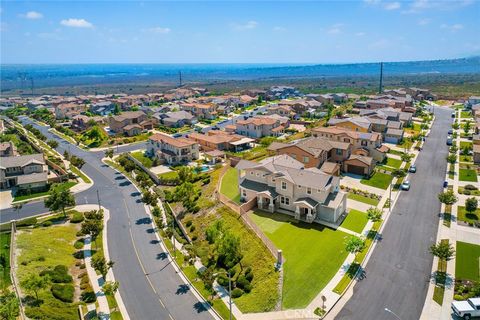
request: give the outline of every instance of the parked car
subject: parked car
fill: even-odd
[[[448,132],[449,135],[452,135],[453,133],[453,129],[449,129]]]
[[[443,188],[447,188],[448,186],[448,181],[444,181],[443,186]]]
[[[455,112],[452,112],[451,115],[452,118],[455,118]]]
[[[453,143],[453,139],[451,137],[447,137],[446,145],[447,144],[449,146],[451,146]]]
[[[402,183],[400,188],[402,189],[400,190],[408,191],[410,188],[410,183],[407,179],[407,181],[405,181]]]
[[[470,319],[473,317],[480,317],[480,297],[475,297],[477,298],[470,298],[465,301],[453,301],[451,304],[451,308],[456,316],[461,317],[464,319]]]
[[[177,138],[182,137],[182,134],[180,133],[176,133],[172,135],[173,138]]]
[[[411,165],[413,166],[410,166],[409,171],[411,173],[416,173],[417,169],[415,165]]]

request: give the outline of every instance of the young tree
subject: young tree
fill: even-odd
[[[75,167],[80,168],[85,164],[85,160],[82,159],[82,158],[75,156],[71,156],[70,161]]]
[[[359,237],[355,236],[352,236],[348,238],[345,243],[345,247],[348,252],[351,253],[355,254],[361,251],[365,248],[366,244],[365,245],[365,240]]]
[[[382,211],[379,209],[375,207],[372,207],[367,210],[367,218],[373,222],[376,222],[381,220],[382,216]]]
[[[219,264],[227,268],[231,268],[235,266],[243,257],[241,250],[240,241],[239,237],[235,236],[235,235],[225,230],[223,237],[217,238],[216,245],[217,245],[218,261]]]
[[[430,247],[430,250],[431,254],[437,257],[442,261],[445,262],[451,260],[455,254],[455,251],[452,245],[445,241],[441,241],[437,244],[435,244]]]
[[[51,148],[55,148],[58,147],[59,144],[58,143],[56,140],[48,140],[47,143]]]
[[[112,149],[107,149],[105,152],[105,156],[111,159],[112,157],[113,159],[114,151],[113,149]]]
[[[149,205],[156,206],[158,202],[158,200],[155,194],[147,190],[148,191],[143,192],[142,196],[142,200],[145,204]]]
[[[83,234],[87,234],[91,236],[92,240],[95,242],[95,246],[97,246],[96,241],[96,239],[102,230],[103,228],[103,224],[101,220],[97,220],[91,219],[93,220],[87,220],[82,223],[81,227],[81,231]]]
[[[456,154],[449,154],[446,158],[447,162],[451,164],[455,164],[457,160],[457,158]]]
[[[69,206],[75,206],[76,202],[74,197],[70,190],[65,188],[60,185],[52,185],[49,191],[49,197],[44,200],[44,205],[52,211],[61,210],[66,218],[65,208]]]
[[[438,194],[438,198],[440,202],[446,205],[452,205],[458,201],[458,199],[457,197],[452,190],[448,190],[448,191]]]
[[[48,277],[44,276],[42,277],[35,273],[33,273],[29,275],[21,282],[21,285],[27,292],[34,293],[35,297],[37,301],[39,300],[38,296],[38,292],[41,290],[46,288],[50,282]]]
[[[102,292],[106,295],[112,296],[113,295],[116,293],[119,287],[119,282],[115,281],[108,281],[106,282],[105,282],[102,288]]]
[[[63,154],[64,158],[67,160],[69,160],[70,156],[69,152],[66,150],[65,150]]]
[[[472,214],[477,210],[478,206],[478,200],[474,197],[470,197],[472,198],[467,198],[465,202],[465,210],[468,212],[466,213]]]
[[[471,127],[471,123],[470,120],[467,120],[464,124],[463,128],[464,130],[465,135],[468,135],[469,132]]]
[[[193,168],[188,166],[181,166],[178,172],[179,180],[181,184],[187,182],[191,182],[193,178]]]
[[[113,267],[114,263],[113,261],[109,261],[107,262],[105,258],[102,256],[98,255],[94,255],[91,261],[92,267],[100,273],[105,280],[105,278],[109,269]]]

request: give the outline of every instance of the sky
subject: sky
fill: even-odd
[[[480,55],[480,0],[438,1],[424,0],[402,1],[369,0],[347,1],[199,1],[16,1],[1,1],[0,9],[1,63],[192,63],[336,63],[448,59]]]

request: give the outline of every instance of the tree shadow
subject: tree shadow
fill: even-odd
[[[127,180],[128,181],[125,181],[119,184],[119,186],[122,186],[120,187],[131,185],[131,182]]]
[[[182,295],[187,293],[190,289],[190,287],[189,286],[185,284],[182,284],[177,288],[176,295]]]
[[[160,253],[158,253],[157,256],[157,260],[165,260],[167,258],[167,254],[164,252]]]
[[[26,305],[32,307],[38,307],[43,304],[44,301],[42,299],[38,299],[38,301],[34,296],[28,295],[23,298],[22,297],[22,302]]]
[[[127,179],[123,176],[119,176],[115,177],[115,180],[123,180]]]
[[[150,224],[152,222],[150,218],[148,217],[143,217],[145,218],[141,218],[137,220],[136,221],[136,225],[146,224]]]
[[[134,192],[130,194],[132,197],[136,197],[141,195],[141,193],[139,192]]]
[[[152,240],[151,239],[150,244],[155,244],[153,245],[158,244],[161,243],[159,242],[161,241],[154,239],[156,240]]]
[[[207,311],[207,310],[206,306],[202,303],[200,302],[196,302],[198,303],[195,303],[193,307],[194,307],[194,309],[198,312],[196,313],[201,313]]]
[[[146,230],[146,232],[151,234],[154,233],[155,233],[155,229],[154,228],[150,228]]]

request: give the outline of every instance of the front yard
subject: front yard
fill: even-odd
[[[16,196],[13,198],[13,202],[30,200],[31,199],[47,196],[48,195],[48,191],[45,191],[41,192],[37,192],[29,194],[20,195]],[[73,187],[73,186],[77,184],[77,182],[73,181],[69,181],[61,184],[61,188],[64,189],[69,189]]]
[[[375,172],[369,179],[365,178],[360,181],[362,184],[382,189],[387,189],[391,182],[393,178],[392,176],[384,173],[379,172]]]
[[[367,217],[365,213],[358,210],[352,209],[351,208],[347,216],[343,222],[342,221],[341,227],[345,228],[358,233],[361,233],[363,230],[368,221]]]
[[[363,195],[351,193],[348,194],[348,199],[354,200],[357,201],[368,204],[376,207],[380,200],[368,197],[367,197]]]
[[[462,221],[468,224],[473,224],[480,221],[480,209],[477,209],[475,213],[467,213],[464,206],[458,206],[457,209],[457,219],[458,221]]]
[[[238,204],[239,202],[240,204],[240,195],[238,187],[238,171],[234,168],[229,168],[224,175],[222,181],[220,189],[220,192],[227,197]]]
[[[477,182],[477,174],[476,170],[472,169],[468,169],[462,168],[460,169],[459,170],[459,180],[462,181]]]
[[[327,284],[339,269],[348,254],[344,247],[344,241],[348,234],[330,229],[317,224],[299,223],[289,216],[277,213],[272,214],[259,211],[255,211],[251,217],[267,236],[273,241],[277,248],[282,249],[285,258],[284,269],[283,300],[281,306],[285,309],[306,307],[312,300]]]
[[[455,277],[459,279],[476,281],[480,281],[480,246],[473,244],[457,241],[456,248],[456,254]]]
[[[0,235],[0,256],[5,263],[0,264],[0,289],[6,288],[11,284],[10,273],[10,244],[11,234],[7,232],[2,232]]]
[[[150,158],[146,156],[144,151],[135,151],[137,152],[132,152],[131,155],[140,162],[147,168],[151,168],[153,165],[153,160]]]
[[[378,167],[380,168],[384,168],[388,170],[389,168],[398,169],[399,169],[402,163],[402,160],[397,159],[389,157],[387,157],[385,163],[379,164]]]

